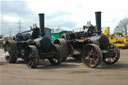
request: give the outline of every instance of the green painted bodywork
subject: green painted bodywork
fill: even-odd
[[[51,37],[52,35],[52,45],[54,42],[54,40],[60,38],[62,34],[66,33],[68,31],[62,31],[58,33],[52,33]]]

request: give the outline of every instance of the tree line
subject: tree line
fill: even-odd
[[[128,18],[123,18],[125,19],[120,20],[117,26],[115,27],[114,32],[121,33],[125,34],[123,35],[128,35]]]

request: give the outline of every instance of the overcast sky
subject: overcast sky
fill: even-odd
[[[74,29],[79,28],[86,24],[88,22],[86,21],[91,21],[94,26],[95,24],[95,16],[94,12],[97,11],[102,11],[102,27],[107,27],[108,25],[111,29],[112,32],[114,28],[118,23],[121,19],[128,18],[128,1],[126,0],[0,0],[0,10],[1,16],[0,21],[1,19],[0,28],[0,34],[9,34],[9,30],[10,28],[12,29],[12,33],[16,33],[20,30],[18,30],[18,25],[19,19],[21,22],[21,30],[28,30],[30,26],[34,23],[39,24],[38,18],[38,14],[41,13],[45,13],[45,26],[51,28],[60,27],[64,27],[67,29]]]

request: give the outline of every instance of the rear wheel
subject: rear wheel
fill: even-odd
[[[38,64],[39,60],[39,55],[38,50],[36,46],[32,46],[32,45],[28,47],[25,51],[25,61],[27,66],[31,68],[36,68]]]
[[[54,43],[54,44],[58,44],[59,45],[61,49],[61,53],[62,55],[61,54],[62,60],[63,63],[67,58],[68,56],[68,46],[66,40],[61,38],[62,39],[56,39]]]
[[[49,62],[53,65],[57,65],[61,64],[62,60],[61,54],[61,50],[59,45],[55,44],[54,47],[55,45],[55,49],[53,49],[56,53],[56,54],[53,58],[49,58]]]
[[[9,43],[6,43],[4,48],[5,54],[5,58],[8,63],[16,63],[17,57],[17,50],[16,43],[15,42],[11,43],[7,42]]]
[[[97,45],[93,44],[92,44],[85,46],[83,50],[82,58],[82,62],[89,67],[94,68],[96,67],[101,63],[102,59],[102,53],[100,49]]]
[[[116,63],[119,59],[120,57],[120,53],[119,49],[116,45],[112,44],[110,44],[110,48],[112,53],[111,54],[109,53],[105,55],[105,53],[103,57],[103,62],[106,64],[110,65]]]

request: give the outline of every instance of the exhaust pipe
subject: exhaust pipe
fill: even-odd
[[[95,12],[96,22],[96,27],[98,34],[101,34],[101,12],[99,11],[97,12]]]
[[[39,18],[40,28],[40,32],[41,36],[44,36],[45,34],[45,29],[44,31],[45,26],[43,25],[45,25],[44,18],[44,14],[42,12],[40,15],[39,13]]]

